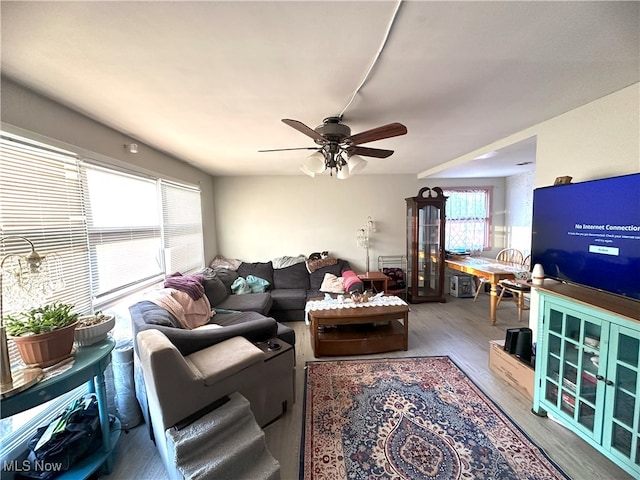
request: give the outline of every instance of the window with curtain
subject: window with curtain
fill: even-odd
[[[491,248],[491,201],[492,187],[443,188],[444,195],[448,197],[446,205],[445,248],[450,251],[458,250],[471,251],[483,251]]]

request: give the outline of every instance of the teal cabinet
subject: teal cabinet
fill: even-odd
[[[640,476],[640,321],[637,317],[640,311],[640,303],[621,298],[602,298],[615,307],[614,312],[602,307],[602,302],[598,300],[603,293],[560,284],[553,287],[539,288],[539,309],[534,403],[533,412],[542,415],[548,413],[573,431],[632,475]]]

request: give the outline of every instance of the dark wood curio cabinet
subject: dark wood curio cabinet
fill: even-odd
[[[411,303],[434,302],[444,302],[445,245],[445,211],[446,199],[441,188],[437,187],[432,188],[424,187],[418,193],[416,197],[406,198],[406,227],[408,299]]]

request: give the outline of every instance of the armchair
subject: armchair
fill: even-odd
[[[136,338],[140,361],[148,393],[149,412],[157,448],[171,478],[182,477],[181,473],[177,470],[175,454],[166,436],[175,437],[175,431],[166,431],[188,419],[188,423],[202,417],[222,398],[237,392],[248,400],[257,423],[262,427],[282,413],[282,405],[293,401],[292,360],[276,366],[267,362],[268,356],[263,350],[242,337],[234,337],[188,355],[183,355],[161,331],[151,329],[140,332]],[[208,454],[212,455],[210,464],[220,465],[229,453],[213,447]],[[208,429],[215,428],[217,421],[205,421],[195,427],[198,439]]]
[[[141,301],[129,307],[131,317],[135,351],[134,362],[135,392],[146,422],[150,429],[150,437],[154,439],[156,430],[153,425],[153,419],[150,415],[150,406],[147,393],[146,380],[140,365],[140,355],[138,337],[142,332],[153,331],[161,332],[180,354],[186,357],[207,348],[237,337],[243,338],[250,343],[260,343],[266,349],[266,341],[278,337],[278,342],[284,345],[293,345],[287,350],[283,348],[277,358],[268,358],[263,364],[271,367],[266,369],[263,380],[269,381],[278,378],[271,391],[276,392],[278,388],[282,391],[270,396],[265,394],[265,401],[275,402],[280,414],[286,409],[286,403],[293,404],[293,372],[295,364],[295,331],[287,326],[277,323],[274,319],[255,312],[228,313],[214,315],[217,325],[207,325],[194,330],[185,330],[177,327],[176,319],[165,309],[149,301]],[[266,420],[257,416],[258,422]],[[267,420],[275,419],[276,414]],[[279,400],[274,399],[279,396],[283,397]]]

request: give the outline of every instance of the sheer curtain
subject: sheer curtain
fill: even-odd
[[[444,193],[448,198],[446,204],[445,248],[450,251],[461,250],[475,252],[490,249],[491,205],[491,187],[443,189]]]

